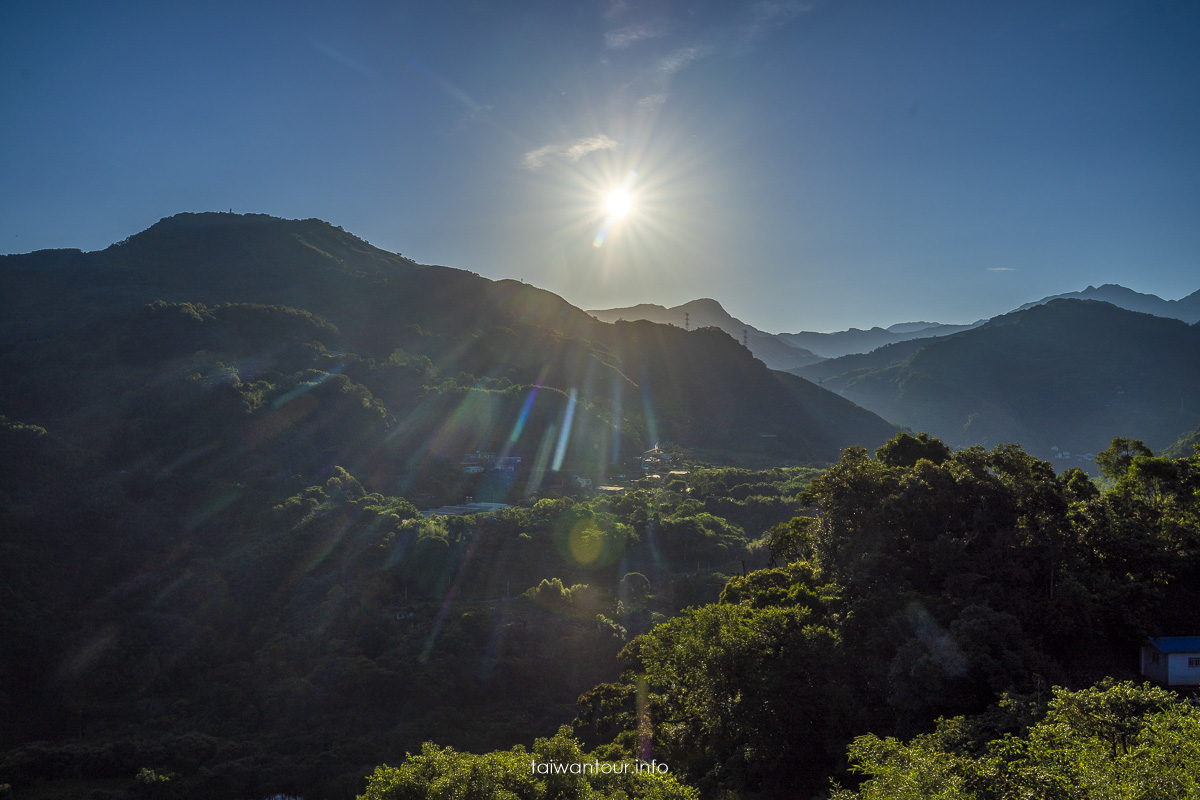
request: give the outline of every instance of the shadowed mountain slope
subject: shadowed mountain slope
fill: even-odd
[[[154,463],[173,463],[207,435],[259,443],[248,449],[212,445],[186,463],[224,470],[252,464],[257,471],[281,472],[279,446],[294,473],[347,459],[371,474],[399,474],[430,456],[454,459],[473,449],[506,450],[531,461],[550,446],[554,463],[601,476],[660,438],[730,459],[829,461],[850,444],[882,443],[893,429],[882,420],[825,391],[812,392],[769,370],[725,333],[642,324],[606,325],[548,292],[514,281],[492,281],[463,270],[415,264],[318,220],[288,221],[262,215],[180,214],[101,252],[49,251],[0,258],[0,341],[11,379],[0,392],[0,410],[16,420],[44,425],[71,440],[119,450],[123,466],[155,454]],[[158,432],[137,445],[139,430]],[[766,452],[762,432],[774,435]],[[247,431],[279,430],[271,437]]]
[[[980,328],[921,343],[894,345],[866,354],[824,362],[796,371],[901,425],[930,432],[957,447],[1018,441],[1034,454],[1048,458],[1066,452],[1081,454],[1100,452],[1115,435],[1139,438],[1157,450],[1170,445],[1200,421],[1200,326],[1134,312],[1093,301],[1060,300],[995,318]]]

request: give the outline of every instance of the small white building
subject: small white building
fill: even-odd
[[[1146,677],[1167,686],[1179,686],[1200,685],[1200,636],[1167,637],[1151,638],[1141,648],[1141,673]]]

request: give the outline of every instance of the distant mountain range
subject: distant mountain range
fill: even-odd
[[[868,353],[827,360],[795,371],[900,425],[932,433],[955,447],[1018,442],[1035,455],[1069,464],[1104,448],[1114,436],[1140,438],[1157,451],[1168,447],[1200,424],[1200,325],[1131,311],[1098,301],[1054,300],[994,318],[978,328],[943,337],[894,344]]]
[[[925,322],[900,323],[885,329],[876,327],[866,331],[857,329],[831,333],[770,334],[732,316],[715,299],[703,298],[669,308],[654,304],[641,304],[629,307],[588,310],[589,314],[602,321],[613,322],[620,320],[646,320],[678,327],[717,327],[740,341],[744,338],[752,353],[771,369],[790,370],[812,364],[826,358],[834,358],[851,353],[867,352],[883,345],[918,338],[926,338],[956,332],[982,324],[982,320],[971,325],[947,325]]]
[[[713,299],[698,300],[671,309],[648,305],[588,312],[601,319],[648,319],[681,326],[687,311],[692,325],[714,325],[728,331],[745,330],[752,351],[769,366],[787,363],[795,345],[806,363],[786,369],[823,386],[899,425],[929,432],[957,447],[1018,442],[1043,458],[1055,459],[1060,466],[1085,464],[1115,436],[1141,438],[1158,451],[1172,446],[1200,423],[1200,347],[1195,325],[1200,316],[1200,291],[1173,302],[1112,284],[1029,303],[1006,315],[965,325],[916,322],[830,333],[768,334],[732,317]]]
[[[1058,299],[1077,299],[1102,301],[1128,310],[1151,314],[1155,316],[1179,319],[1185,322],[1192,323],[1200,321],[1200,290],[1178,300],[1165,300],[1153,294],[1143,294],[1116,284],[1105,284],[1097,288],[1089,285],[1084,291],[1050,296],[1034,302],[1023,305],[1017,310],[1023,310]]]
[[[977,327],[986,321],[980,320],[970,324],[956,325],[920,322],[895,324],[886,328],[874,327],[868,330],[852,329],[830,333],[808,332],[778,334],[778,338],[796,346],[805,348],[825,358],[834,358],[857,353],[867,353],[880,347],[900,342],[942,336]]]
[[[649,323],[604,324],[548,292],[514,281],[492,281],[463,270],[423,265],[382,250],[322,221],[211,213],[173,216],[103,251],[58,250],[0,257],[0,353],[8,379],[0,387],[0,412],[14,422],[38,425],[118,470],[177,471],[194,476],[253,475],[269,482],[303,474],[310,483],[336,465],[376,478],[397,495],[475,449],[520,455],[531,474],[520,482],[523,493],[560,467],[601,478],[624,470],[629,457],[661,440],[688,447],[717,461],[826,462],[850,444],[879,444],[895,427],[838,396],[790,374],[768,370],[735,339],[714,329],[688,331]]]
[[[944,336],[982,326],[986,319],[967,324],[946,324],[926,321],[897,323],[884,328],[878,326],[865,330],[855,328],[833,332],[768,333],[729,315],[715,299],[700,299],[671,308],[648,303],[629,307],[587,311],[593,316],[604,321],[642,319],[684,327],[685,314],[689,314],[691,327],[715,326],[740,340],[745,332],[751,351],[771,369],[791,370],[808,366],[821,359],[868,353],[880,347],[907,341]],[[1051,296],[1022,305],[1018,310],[1024,310],[1058,299],[1083,299],[1107,302],[1124,309],[1177,319],[1190,323],[1200,321],[1200,290],[1178,300],[1165,300],[1155,295],[1140,293],[1119,285],[1106,284],[1098,288],[1089,285],[1084,291]],[[779,347],[782,343],[801,352]]]
[[[776,335],[762,331],[730,315],[717,300],[703,298],[670,308],[652,304],[642,304],[630,307],[587,311],[594,317],[605,322],[644,320],[685,328],[716,327],[739,341],[745,340],[751,352],[771,369],[786,370],[817,362],[827,355],[817,354]]]

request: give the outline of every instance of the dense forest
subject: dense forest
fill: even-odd
[[[933,438],[900,434],[873,454],[852,447],[827,471],[691,469],[665,486],[608,497],[542,499],[529,506],[464,517],[422,518],[407,500],[369,492],[347,471],[276,504],[213,510],[224,521],[244,516],[245,529],[196,523],[194,531],[167,536],[130,504],[125,486],[89,484],[62,505],[58,531],[30,513],[56,483],[45,474],[11,469],[7,473],[4,678],[7,740],[0,778],[22,796],[224,796],[408,797],[454,775],[513,776],[518,797],[701,796],[818,796],[838,781],[870,797],[891,797],[900,775],[941,780],[965,797],[986,771],[1009,770],[1015,788],[1049,735],[1068,737],[1084,759],[1106,758],[1105,731],[1081,722],[1071,703],[1111,703],[1125,737],[1104,767],[1120,775],[1131,748],[1164,748],[1158,737],[1196,723],[1175,696],[1102,681],[1136,679],[1136,652],[1144,636],[1194,632],[1200,599],[1200,456],[1157,458],[1137,441],[1117,440],[1100,457],[1106,473],[1098,485],[1077,469],[1060,475],[1014,446],[953,452]],[[548,789],[518,768],[542,751],[580,760],[658,759],[687,790],[657,779]],[[87,472],[38,428],[5,423],[5,462]]]

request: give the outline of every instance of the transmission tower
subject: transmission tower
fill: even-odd
[[[747,329],[743,329],[743,333],[742,342],[744,347],[748,348],[748,336]]]
[[[685,311],[685,330],[690,330],[690,313]]]

